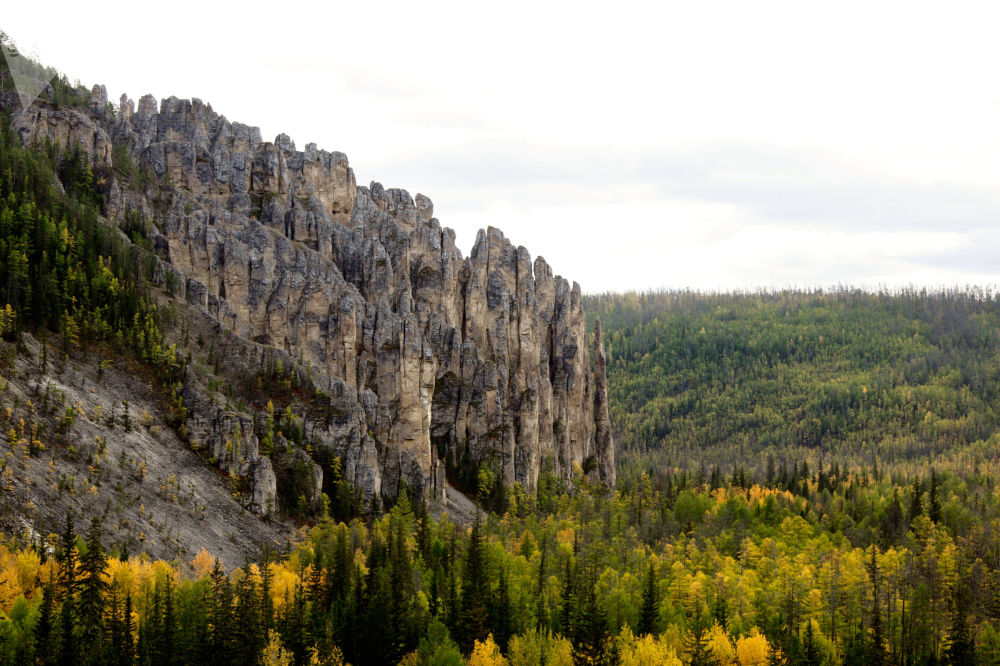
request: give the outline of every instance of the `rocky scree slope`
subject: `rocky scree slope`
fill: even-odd
[[[94,86],[88,108],[58,108],[41,102],[11,116],[20,140],[27,145],[46,139],[86,154],[105,193],[107,218],[122,224],[137,217],[149,221],[148,238],[161,262],[158,278],[177,295],[243,344],[244,353],[266,355],[270,349],[293,361],[330,400],[328,418],[310,431],[311,446],[339,459],[342,475],[368,499],[394,495],[403,482],[414,492],[445,498],[445,464],[453,469],[486,466],[508,487],[516,483],[534,492],[544,468],[568,480],[577,465],[610,486],[615,482],[614,448],[608,423],[604,356],[598,332],[593,376],[579,285],[555,275],[547,263],[508,241],[498,229],[480,230],[469,258],[456,249],[454,232],[439,225],[429,198],[380,185],[358,186],[345,155],[308,145],[300,152],[285,134],[265,143],[258,129],[228,120],[200,101],[169,98],[158,104],[151,95],[110,105],[103,86]],[[259,448],[253,425],[259,415],[206,400],[197,386],[184,386],[192,442],[207,446],[223,469],[252,477],[255,510],[266,513],[273,504],[274,470]],[[322,469],[316,464],[314,484],[322,485]]]

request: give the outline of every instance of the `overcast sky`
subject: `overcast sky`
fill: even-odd
[[[87,85],[103,81],[112,95],[199,97],[232,120],[260,126],[266,139],[287,132],[301,149],[308,142],[347,153],[360,185],[375,181],[431,196],[441,223],[456,229],[463,254],[468,254],[477,229],[491,224],[590,292],[616,289],[911,284],[932,286],[1000,283],[1000,43],[993,3],[849,2],[608,2],[392,3],[243,2],[226,8],[210,2],[47,2],[44,11],[26,0],[5,3],[0,25],[26,51]]]

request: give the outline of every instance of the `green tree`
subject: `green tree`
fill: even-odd
[[[57,554],[57,559],[59,566],[59,591],[61,596],[59,643],[57,662],[60,666],[68,666],[77,662],[77,638],[76,631],[77,613],[76,609],[77,603],[76,596],[79,585],[77,568],[78,562],[76,543],[76,536],[71,515],[67,514],[64,529]]]
[[[470,532],[461,591],[462,631],[461,637],[463,650],[471,651],[474,641],[485,639],[488,632],[488,615],[487,600],[488,580],[481,531],[481,521],[478,513]]]
[[[638,626],[638,635],[654,634],[658,633],[659,617],[659,602],[657,588],[656,574],[652,560],[650,560],[643,586],[643,593]]]
[[[103,642],[104,630],[105,598],[109,586],[103,575],[108,563],[102,544],[103,531],[100,518],[93,516],[85,535],[85,550],[80,559],[79,571],[80,575],[79,612],[79,626],[81,630],[81,660],[90,663],[102,663],[105,659],[105,650]]]

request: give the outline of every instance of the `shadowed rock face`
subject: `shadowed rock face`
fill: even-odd
[[[595,377],[592,373],[580,287],[556,275],[541,257],[534,259],[495,228],[480,231],[468,259],[456,248],[454,231],[440,226],[429,198],[376,184],[358,187],[345,155],[318,150],[312,143],[299,152],[285,134],[264,143],[258,129],[229,121],[198,100],[166,99],[158,106],[150,95],[135,104],[124,97],[113,113],[98,86],[87,110],[34,108],[14,120],[23,142],[46,137],[83,148],[95,166],[113,175],[114,145],[125,146],[130,159],[148,174],[150,185],[138,193],[110,178],[107,215],[121,220],[130,209],[158,222],[152,244],[178,277],[181,298],[206,311],[234,335],[282,350],[310,370],[313,380],[330,395],[335,416],[329,428],[311,433],[342,459],[345,476],[367,495],[394,494],[400,480],[419,490],[429,483],[437,456],[494,461],[508,485],[516,482],[533,491],[545,460],[564,478],[593,456],[598,479],[614,484],[614,452],[608,423],[604,357],[599,331],[595,343]],[[248,442],[237,465],[260,467],[255,442]]]

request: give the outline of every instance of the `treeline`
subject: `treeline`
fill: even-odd
[[[572,491],[557,497],[554,513],[528,511],[486,516],[467,529],[431,517],[404,496],[386,515],[372,522],[321,520],[292,551],[281,557],[266,556],[227,572],[204,551],[191,564],[158,562],[103,549],[99,518],[78,538],[69,520],[63,534],[0,547],[0,663],[231,664],[277,663],[428,664],[807,664],[996,663],[1000,656],[1000,583],[994,494],[970,500],[966,480],[938,474],[904,488],[868,479],[801,470],[789,489],[723,480],[719,487],[673,476],[664,488],[644,476],[636,492],[611,494],[579,477]],[[956,533],[949,523],[970,503],[982,503],[984,513]],[[869,546],[846,526],[861,522],[873,527]]]
[[[976,445],[989,439],[1000,427],[1000,298],[990,291],[972,289],[935,292],[912,290],[872,293],[844,288],[828,292],[766,292],[735,294],[701,294],[689,292],[659,292],[588,297],[586,307],[592,317],[601,316],[609,356],[609,397],[612,420],[622,447],[641,453],[649,464],[689,467],[718,464],[728,470],[734,461],[741,461],[762,475],[765,453],[851,467],[890,468],[940,455],[976,457]]]

